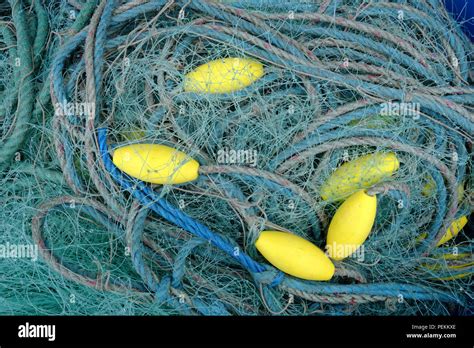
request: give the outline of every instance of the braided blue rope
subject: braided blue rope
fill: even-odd
[[[147,286],[151,291],[156,292],[159,290],[159,283],[155,279],[150,269],[145,265],[143,256],[144,252],[144,247],[141,240],[143,229],[144,223],[146,219],[148,213],[148,209],[143,209],[145,210],[140,211],[137,216],[131,232],[131,247],[130,249],[132,262],[135,269]]]
[[[99,146],[103,162],[106,169],[119,184],[130,192],[137,199],[143,204],[151,209],[167,220],[196,236],[203,238],[235,259],[246,268],[252,272],[263,272],[266,267],[256,262],[243,252],[235,253],[234,246],[225,241],[222,237],[212,232],[205,226],[189,217],[189,216],[177,209],[165,200],[157,197],[153,191],[142,182],[138,181],[134,181],[118,170],[112,162],[109,156],[106,143],[107,130],[101,127],[98,131]]]
[[[281,30],[285,30],[295,34],[297,33],[314,35],[318,37],[331,37],[336,39],[359,43],[363,47],[369,48],[393,59],[393,61],[410,70],[422,76],[429,81],[433,81],[438,85],[443,85],[443,82],[440,76],[436,76],[413,58],[406,54],[386,44],[374,40],[362,35],[349,32],[335,28],[314,27],[309,25],[297,24],[290,22],[280,22],[275,23]]]
[[[178,255],[175,260],[175,264],[173,268],[173,277],[164,277],[159,283],[155,278],[152,271],[145,263],[144,258],[145,248],[141,240],[144,229],[144,224],[149,211],[148,209],[143,209],[138,213],[131,231],[131,256],[133,265],[135,269],[150,290],[154,292],[156,297],[155,301],[161,304],[165,304],[184,314],[190,314],[188,306],[184,301],[180,301],[172,297],[169,290],[171,286],[177,288],[180,286],[181,280],[184,274],[185,260],[194,247],[205,242],[203,239],[192,239],[182,247]],[[215,299],[212,304],[207,303],[195,297],[191,297],[191,301],[194,308],[204,315],[229,315],[223,304]]]
[[[294,55],[303,59],[306,59],[306,55],[297,48],[288,42],[253,24],[243,19],[213,6],[201,0],[194,0],[189,3],[190,7],[203,12],[216,18],[224,20],[230,23],[238,23],[238,27],[243,29],[248,32],[262,38],[280,48]],[[185,0],[183,3],[187,3]]]
[[[439,107],[439,105],[436,105],[437,111],[440,111],[440,115],[444,115],[449,119],[451,116],[455,125],[456,123],[456,114],[452,112],[453,111],[446,108],[442,111],[443,107]],[[153,202],[150,195],[146,192],[145,191],[144,196],[144,197],[149,199],[151,203],[152,202]],[[126,15],[128,16],[122,16],[122,22],[123,22],[130,19],[129,14]],[[344,292],[347,293],[345,292],[353,291],[349,288],[346,288]],[[142,8],[142,12],[136,12],[136,16],[144,12]],[[280,273],[280,278],[284,278],[284,277],[282,273]],[[109,42],[107,42],[105,46],[109,47]],[[120,24],[119,23],[112,21],[116,24]],[[152,9],[152,6],[147,7]],[[154,10],[158,7],[153,7]],[[468,128],[469,127],[471,125],[467,124]],[[447,112],[441,112],[443,111],[449,111]],[[63,69],[60,69],[60,73],[61,71]],[[328,132],[330,131],[328,128]],[[271,279],[275,279],[275,276],[274,278]],[[362,83],[361,86],[363,85]]]
[[[293,70],[311,74],[324,79],[328,79],[334,81],[344,81],[344,83],[356,89],[360,88],[368,92],[377,94],[385,98],[403,100],[403,91],[353,79],[349,77],[310,66],[310,61],[308,65],[294,64],[290,66]],[[173,35],[178,34],[195,35],[208,37],[237,45],[249,53],[266,59],[277,64],[281,64],[288,66],[289,63],[270,53],[260,49],[243,41],[222,33],[216,31],[206,30],[198,26],[186,25],[187,26],[168,28],[159,30],[164,35],[169,34]],[[447,106],[441,105],[421,96],[414,96],[413,102],[420,103],[422,107],[425,107],[441,115],[445,115],[443,121],[448,120],[447,124],[451,124],[455,127],[459,126],[469,133],[474,133],[474,123],[469,121]],[[111,30],[116,28],[116,26],[136,17],[140,14],[157,9],[164,5],[164,1],[157,1],[142,5],[144,8],[134,8],[112,18],[112,26]],[[68,46],[76,46],[85,39],[86,31],[81,31],[68,42]],[[53,70],[55,78],[61,79],[60,74],[62,67],[53,63]],[[69,47],[65,48],[56,59],[60,60],[71,53],[67,52]],[[55,92],[57,92],[58,80],[54,81]],[[60,100],[64,99],[62,95],[57,94]],[[398,56],[399,52],[394,55]]]
[[[116,0],[108,0],[104,8],[97,28],[95,40],[94,53],[94,70],[96,91],[96,95],[100,97],[100,90],[102,82],[102,77],[103,57],[105,49],[105,44],[107,37],[107,29],[111,21],[113,11],[118,4]],[[95,109],[99,109],[98,105]]]
[[[241,0],[237,1],[233,1],[230,3],[233,7],[240,8],[249,8],[258,10],[263,11],[287,11],[291,10],[295,12],[313,12],[317,10],[319,6],[309,1],[300,0],[296,1],[278,0]]]
[[[141,202],[169,221],[199,237],[204,238],[237,260],[245,267],[250,270],[257,282],[274,286],[281,285],[298,290],[318,294],[329,294],[342,293],[359,294],[395,297],[401,294],[407,299],[428,300],[436,300],[452,302],[459,302],[459,300],[446,293],[408,284],[388,283],[345,285],[305,281],[299,280],[285,275],[269,266],[258,264],[242,252],[237,256],[232,253],[232,246],[224,242],[220,236],[215,235],[206,228],[198,223],[188,223],[190,218],[163,200],[150,199],[149,189],[144,184],[139,182],[131,183],[131,179],[119,171],[110,160],[106,144],[106,129],[102,128],[98,130],[99,147],[105,167],[119,184],[130,192]],[[196,229],[196,225],[201,227]]]
[[[432,240],[433,240],[440,229],[443,222],[443,219],[446,212],[447,202],[447,195],[446,186],[443,179],[441,174],[435,169],[431,166],[428,166],[428,169],[437,187],[437,202],[438,208],[434,217],[428,230],[428,235],[426,239],[420,244],[418,248],[420,252],[425,251],[429,246]]]
[[[112,19],[111,24],[115,26],[123,23],[129,20],[133,20],[141,15],[145,15],[148,12],[161,9],[167,2],[166,0],[153,0],[149,2],[132,8],[122,13],[115,15]]]
[[[336,294],[338,293],[380,296],[392,297],[396,297],[401,294],[405,299],[424,300],[436,300],[441,301],[462,303],[461,301],[450,294],[427,287],[426,288],[416,285],[397,283],[384,283],[362,284],[343,284],[320,283],[303,281],[293,278],[286,277],[282,283],[282,285],[309,293],[320,294]]]
[[[404,16],[404,21],[409,21],[411,20],[417,23],[423,24],[424,27],[429,29],[440,35],[443,35],[455,51],[456,56],[459,60],[460,69],[462,78],[466,80],[469,71],[466,52],[464,51],[463,46],[460,40],[462,36],[454,35],[450,30],[444,30],[445,26],[435,17],[421,16],[412,12],[405,11]],[[398,14],[398,10],[393,8],[386,8],[375,5],[360,13],[359,17],[380,16],[390,16],[397,19]]]
[[[192,253],[193,249],[201,245],[206,242],[206,241],[201,238],[192,238],[183,245],[175,259],[173,267],[172,283],[173,287],[178,288],[181,284],[185,271],[185,266],[186,258]]]

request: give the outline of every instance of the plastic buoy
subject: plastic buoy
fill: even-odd
[[[331,174],[327,181],[322,186],[320,190],[320,194],[323,200],[340,200],[347,197],[356,191],[361,189],[365,189],[381,181],[385,178],[390,177],[399,167],[399,162],[394,152],[388,153],[378,153],[366,155],[349,162],[343,164]]]
[[[180,151],[164,145],[152,144],[135,144],[124,146],[116,149],[113,154],[113,163],[121,170],[131,176],[146,182],[157,184],[177,184],[184,183],[195,180],[198,177],[199,163],[184,153]]]
[[[274,266],[284,272],[295,277],[308,280],[316,280],[323,281],[330,280],[334,274],[335,268],[331,261],[320,248],[303,238],[286,232],[272,231],[263,231],[256,242],[255,245],[261,254]]]
[[[445,243],[455,237],[463,228],[466,224],[467,224],[468,220],[466,216],[461,216],[461,217],[453,221],[449,228],[448,228],[446,232],[437,244],[437,246],[439,246]]]
[[[263,76],[264,72],[263,65],[259,62],[251,59],[239,58],[226,58],[209,62],[201,65],[185,76],[184,90],[187,92],[206,93],[227,93],[240,90],[250,85]]]
[[[330,257],[335,260],[341,260],[353,254],[364,242],[370,233],[374,223],[376,214],[377,200],[376,196],[370,196],[364,190],[360,190],[348,198],[337,210],[331,221],[328,231],[326,248]]]

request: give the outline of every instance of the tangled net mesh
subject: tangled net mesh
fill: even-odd
[[[438,248],[436,243],[455,218],[472,213],[472,148],[474,93],[472,82],[473,46],[438,1],[197,1],[75,1],[13,1],[0,7],[0,118],[2,147],[0,151],[0,244],[38,245],[40,252],[39,260],[5,258],[0,261],[0,314],[107,314],[162,315],[170,314],[265,315],[359,315],[472,314],[473,237],[463,233]],[[290,231],[324,248],[327,228],[340,202],[320,199],[319,188],[339,165],[369,153],[394,151],[402,164],[396,174],[370,189],[379,196],[376,219],[371,234],[363,246],[363,259],[350,257],[336,264],[336,276],[329,282],[308,282],[285,276],[276,282],[276,272],[255,249],[255,241],[263,229]],[[157,143],[172,146],[195,158],[201,164],[199,180],[181,185],[153,186],[154,198],[145,205],[119,183],[104,163],[96,129],[106,127],[108,148],[137,143]],[[244,90],[223,94],[200,94],[183,91],[184,76],[201,64],[226,57],[252,58],[264,63],[265,75]],[[250,269],[213,245],[149,210],[153,203],[162,198],[224,239],[233,248],[265,266],[264,272]],[[389,102],[418,104],[419,114],[381,115],[381,108]],[[241,163],[220,157],[238,149],[248,151]],[[425,232],[429,235],[423,244],[418,237]]]

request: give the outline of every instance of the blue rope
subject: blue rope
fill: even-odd
[[[282,284],[283,285],[309,293],[320,294],[330,294],[343,293],[380,296],[395,297],[401,294],[405,299],[426,300],[436,300],[450,302],[455,302],[462,303],[459,299],[453,297],[453,295],[433,289],[433,288],[407,284],[397,283],[384,283],[362,284],[335,284],[310,282],[286,277]]]
[[[173,278],[165,277],[158,283],[149,267],[145,265],[144,258],[145,248],[141,240],[144,229],[144,224],[149,211],[148,209],[143,209],[137,214],[136,219],[132,228],[131,239],[131,258],[135,269],[150,290],[154,292],[158,303],[167,305],[184,314],[189,314],[189,309],[185,302],[176,299],[171,296],[170,289],[171,286],[178,288],[184,275],[185,259],[189,255],[193,248],[205,242],[203,239],[192,239],[186,243],[181,249],[175,260],[175,264],[173,268]],[[211,305],[197,298],[193,297],[191,300],[194,308],[204,315],[229,315],[220,301],[214,300]]]
[[[225,241],[222,237],[212,232],[205,226],[194,220],[184,213],[177,209],[165,200],[161,198],[157,198],[154,192],[142,182],[133,180],[121,172],[112,162],[108,154],[106,142],[107,130],[101,127],[98,131],[99,146],[103,162],[106,169],[121,186],[126,189],[137,199],[144,205],[148,207],[167,220],[196,236],[209,241],[215,246],[234,258],[246,268],[252,272],[263,272],[265,267],[251,259],[248,255],[242,252],[234,253],[234,246]]]
[[[173,267],[172,282],[173,287],[177,288],[180,287],[183,278],[185,273],[185,266],[186,258],[192,253],[193,249],[201,245],[206,242],[206,241],[201,238],[192,238],[183,245],[175,259]]]
[[[233,252],[233,246],[223,240],[223,238],[213,233],[204,226],[194,221],[162,199],[156,199],[150,189],[138,180],[132,185],[132,180],[118,170],[113,164],[108,153],[106,143],[106,129],[102,128],[98,130],[99,147],[105,167],[118,183],[134,195],[140,202],[171,222],[193,234],[209,241],[232,257],[236,259],[246,268],[250,271],[258,282],[275,286],[281,284],[291,288],[310,293],[328,294],[341,293],[361,294],[394,297],[402,294],[406,299],[429,300],[436,300],[452,302],[459,302],[459,300],[443,292],[434,291],[430,288],[426,290],[422,287],[406,284],[388,283],[345,285],[304,281],[283,275],[278,271],[270,267],[257,263],[241,251],[237,257]]]
[[[119,171],[110,160],[107,149],[105,130],[99,130],[99,143],[104,164],[115,180],[143,204],[153,210],[161,216],[198,237],[209,241],[248,269],[257,281],[272,287],[283,284],[304,291],[333,294],[339,292],[384,295],[388,294],[397,295],[397,288],[416,299],[438,299],[452,301],[452,297],[429,293],[421,287],[407,288],[399,284],[372,284],[368,287],[353,285],[321,284],[316,282],[301,282],[286,276],[282,273],[254,261],[245,254],[240,253],[241,257],[233,255],[234,245],[184,214],[163,199],[157,199],[156,193],[143,183],[135,181]],[[163,30],[160,35],[186,34],[187,44],[180,49],[186,49],[187,45],[192,43],[193,38],[202,34],[214,40],[223,40],[271,62],[287,66],[294,71],[305,72],[317,77],[343,81],[353,87],[365,90],[387,98],[403,100],[404,96],[403,91],[354,80],[342,75],[315,68],[309,64],[294,64],[236,38],[232,38],[225,34],[206,30],[197,26],[185,26]],[[67,92],[74,87],[69,83],[65,92],[62,75],[65,62],[85,38],[85,32],[79,32],[72,40],[67,42],[65,47],[55,59],[53,66],[53,89],[60,101],[66,100]],[[474,129],[473,124],[451,109],[418,95],[412,102],[420,102],[430,115],[444,122],[468,131]],[[155,1],[134,8],[112,18],[108,30],[113,31],[126,22],[163,6],[166,1]],[[335,129],[358,117],[353,114],[340,116],[330,127],[326,125],[315,131],[314,138],[301,147],[306,149],[313,140],[315,144],[334,138],[330,134]],[[108,49],[126,40],[126,35],[109,40],[105,40],[107,18],[104,18],[103,31],[98,29],[96,45],[100,46],[94,58],[96,68],[100,65],[103,54],[99,51],[104,48]],[[460,177],[464,176],[467,153],[460,137],[452,137],[459,151],[460,161],[457,165],[458,173],[462,173]],[[200,10],[235,24],[236,17],[209,6],[203,8],[199,1]],[[276,46],[287,50],[297,58],[304,58],[303,54],[293,48],[282,45],[282,41],[266,33],[262,36]],[[446,205],[446,189],[441,176],[435,173],[440,206]],[[164,279],[157,288],[158,298],[167,299],[169,295],[169,285],[171,280]],[[74,182],[79,181],[72,164],[72,145],[66,143],[66,157]],[[392,70],[411,63],[410,57],[396,56],[399,66],[392,62]],[[183,278],[178,274],[184,270],[184,261],[176,262],[176,275],[173,280]],[[440,68],[431,79],[446,80],[445,69]],[[245,24],[247,31],[260,35],[261,29],[250,24]],[[290,1],[279,1],[279,7],[292,9],[296,4]],[[424,67],[413,65],[409,66],[424,77],[427,73]],[[433,231],[444,214],[438,209],[436,219],[431,226]],[[212,309],[205,306],[200,312],[217,313],[223,308],[219,307]],[[248,6],[261,6],[265,1],[246,1]],[[365,130],[351,135],[377,134],[375,131]],[[73,71],[80,72],[83,67],[83,60],[74,67]],[[446,147],[446,140],[437,140],[436,147]],[[338,4],[334,0],[327,10],[328,14],[334,13],[332,7]],[[378,47],[384,54],[391,54],[387,47]],[[333,99],[330,103],[334,106],[338,105],[338,99],[330,94]],[[446,132],[441,128],[435,128],[434,132],[439,135]],[[181,249],[182,256],[186,257],[186,250]],[[455,100],[461,98],[457,96],[447,96]],[[150,283],[152,289],[159,285]],[[388,133],[382,134],[393,139]],[[309,6],[318,7],[312,4],[303,4]],[[325,87],[317,86],[318,91]],[[160,112],[157,117],[165,115]],[[140,266],[133,265],[141,271]],[[112,5],[109,1],[106,7]],[[394,193],[393,198],[399,197]],[[105,17],[108,16],[104,8]],[[449,131],[450,137],[454,133]],[[284,90],[278,93],[288,92]]]
[[[101,95],[100,90],[102,82],[102,69],[104,62],[103,57],[105,49],[105,44],[107,37],[107,29],[110,23],[112,17],[112,13],[115,8],[118,4],[116,0],[108,0],[104,8],[102,13],[101,18],[97,27],[94,50],[94,70],[96,90],[96,95],[99,96]],[[100,109],[97,104],[96,110]]]

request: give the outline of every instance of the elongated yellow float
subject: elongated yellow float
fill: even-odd
[[[436,278],[434,278],[438,280],[449,281],[464,278],[469,277],[473,275],[472,271],[468,270],[467,271],[466,273],[459,273],[452,276],[442,277]],[[466,265],[462,265],[462,267],[456,267],[456,271],[457,270],[459,269],[461,272],[463,269],[464,268],[469,268],[473,264],[465,266]]]
[[[260,253],[275,267],[288,274],[302,279],[324,281],[330,280],[334,274],[335,268],[333,264],[320,248],[301,237],[286,232],[274,231],[263,231],[260,235],[255,244]]]
[[[450,226],[447,230],[446,232],[437,244],[437,246],[439,246],[445,243],[455,237],[463,228],[467,223],[468,220],[466,216],[461,216],[461,217],[453,221]]]
[[[449,281],[469,277],[473,275],[473,271],[469,268],[474,265],[473,261],[468,263],[454,266],[448,266],[449,268],[455,272],[458,271],[459,273],[450,276],[440,277],[433,277],[432,279],[438,280]],[[466,270],[466,272],[462,271]]]
[[[186,92],[207,93],[215,94],[220,93],[227,93],[240,90],[250,85],[263,76],[264,72],[263,64],[255,60],[243,58],[226,58],[209,62],[201,65],[185,76],[184,89]]]
[[[450,253],[442,254],[438,256],[434,256],[434,257],[439,259],[443,259],[447,261],[456,260],[460,260],[472,256],[471,254],[466,252],[467,253],[462,253],[454,254]]]
[[[443,236],[436,245],[437,247],[445,243],[453,238],[458,235],[458,234],[468,222],[468,220],[466,216],[462,216],[455,220],[454,220],[448,228]],[[417,238],[417,241],[420,242],[425,239],[428,235],[425,231]]]
[[[152,144],[133,144],[115,149],[113,156],[113,163],[121,170],[131,176],[146,182],[157,184],[178,184],[188,182],[198,178],[199,163],[184,153],[180,151],[164,145]]]
[[[399,167],[399,162],[394,152],[387,153],[378,153],[362,156],[352,161],[342,164],[339,168],[334,171],[320,189],[320,194],[323,200],[331,200],[329,201],[342,200],[358,190],[367,188],[375,184],[392,175]]]
[[[364,242],[370,233],[374,223],[376,214],[377,200],[376,196],[370,196],[364,190],[360,190],[349,197],[337,210],[331,221],[328,231],[326,249],[329,256],[335,260],[341,260],[353,254]]]
[[[442,259],[449,261],[456,260],[459,264],[446,265],[451,271],[458,271],[458,273],[450,276],[440,277],[435,277],[432,279],[441,280],[453,280],[468,277],[473,275],[473,271],[469,268],[474,265],[474,261],[472,261],[472,254],[468,253],[464,253],[455,255],[451,254],[443,254],[435,258]],[[444,267],[440,263],[430,264],[425,263],[421,265],[422,267],[433,271],[442,271]],[[466,272],[463,271],[466,270]]]
[[[443,277],[436,278],[436,279],[441,280],[452,280],[464,278],[472,276],[474,272],[473,272],[471,268],[474,264],[474,261],[470,261],[472,260],[472,255],[467,253],[465,253],[465,258],[469,260],[466,260],[468,261],[458,265],[453,265],[447,266],[454,271],[458,271],[460,272],[451,276]],[[465,273],[462,271],[466,270],[466,272]]]

